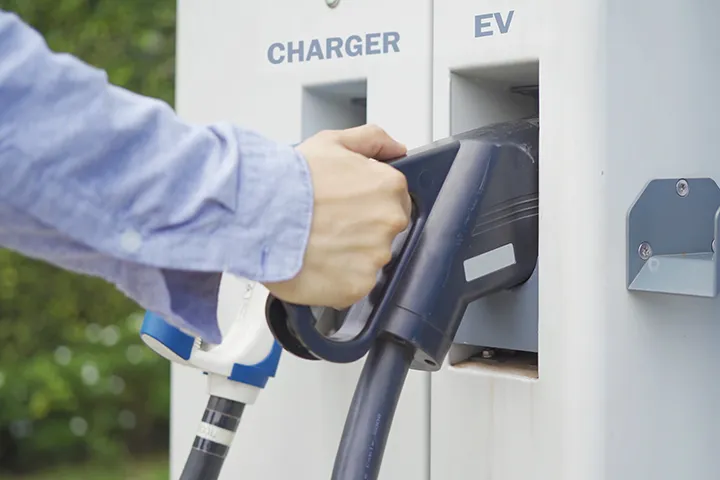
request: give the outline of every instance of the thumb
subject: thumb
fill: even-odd
[[[380,160],[390,160],[403,156],[407,151],[406,146],[398,142],[391,137],[381,128],[375,125],[363,125],[361,126],[338,131],[338,137],[339,141],[345,148],[369,158]]]

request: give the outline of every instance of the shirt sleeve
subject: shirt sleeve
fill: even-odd
[[[0,10],[0,202],[6,216],[0,222],[35,225],[29,230],[45,232],[41,257],[63,267],[70,252],[87,256],[82,263],[64,267],[107,278],[146,308],[182,321],[205,325],[208,319],[191,319],[193,309],[212,311],[216,298],[206,307],[191,307],[192,299],[213,297],[222,271],[262,282],[289,280],[299,272],[309,234],[313,204],[312,185],[307,163],[293,147],[274,142],[255,132],[227,124],[196,125],[180,120],[167,104],[109,85],[106,74],[71,56],[52,52],[39,34],[14,15]],[[14,236],[5,234],[4,245],[33,256],[23,242],[12,242]],[[141,295],[137,285],[153,284],[152,295]]]
[[[23,212],[0,202],[0,245],[19,252],[29,257],[46,261],[69,271],[99,277],[113,284],[121,291],[147,309],[160,315],[170,323],[193,335],[213,343],[219,343],[222,337],[217,320],[217,301],[221,273],[184,271],[151,267],[102,254],[42,223]]]

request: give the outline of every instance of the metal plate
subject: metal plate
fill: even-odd
[[[715,297],[718,292],[718,262],[712,249],[714,239],[718,236],[718,208],[720,204],[720,189],[714,180],[709,178],[688,179],[656,179],[649,182],[628,213],[627,224],[627,288],[631,290],[706,297]]]

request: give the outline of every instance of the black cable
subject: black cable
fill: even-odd
[[[392,424],[393,418],[414,353],[410,346],[403,345],[389,338],[378,339],[368,355],[354,394],[337,453],[332,476],[332,480],[374,480],[378,477],[385,448]]]
[[[214,480],[218,479],[232,440],[239,424],[245,405],[231,400],[211,396],[206,407],[199,430],[196,436],[190,453],[179,480]]]

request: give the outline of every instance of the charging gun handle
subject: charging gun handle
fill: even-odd
[[[326,336],[317,330],[310,307],[281,301],[269,294],[266,309],[266,316],[270,329],[285,349],[301,358],[330,361],[336,363],[350,363],[362,358],[368,351],[383,326],[384,313],[393,299],[393,295],[422,235],[425,222],[443,183],[449,171],[458,148],[458,142],[448,142],[444,145],[435,144],[432,150],[424,148],[389,163],[405,175],[413,205],[413,212],[408,234],[400,250],[383,270],[375,289],[362,301],[350,307],[341,328],[330,336]]]

